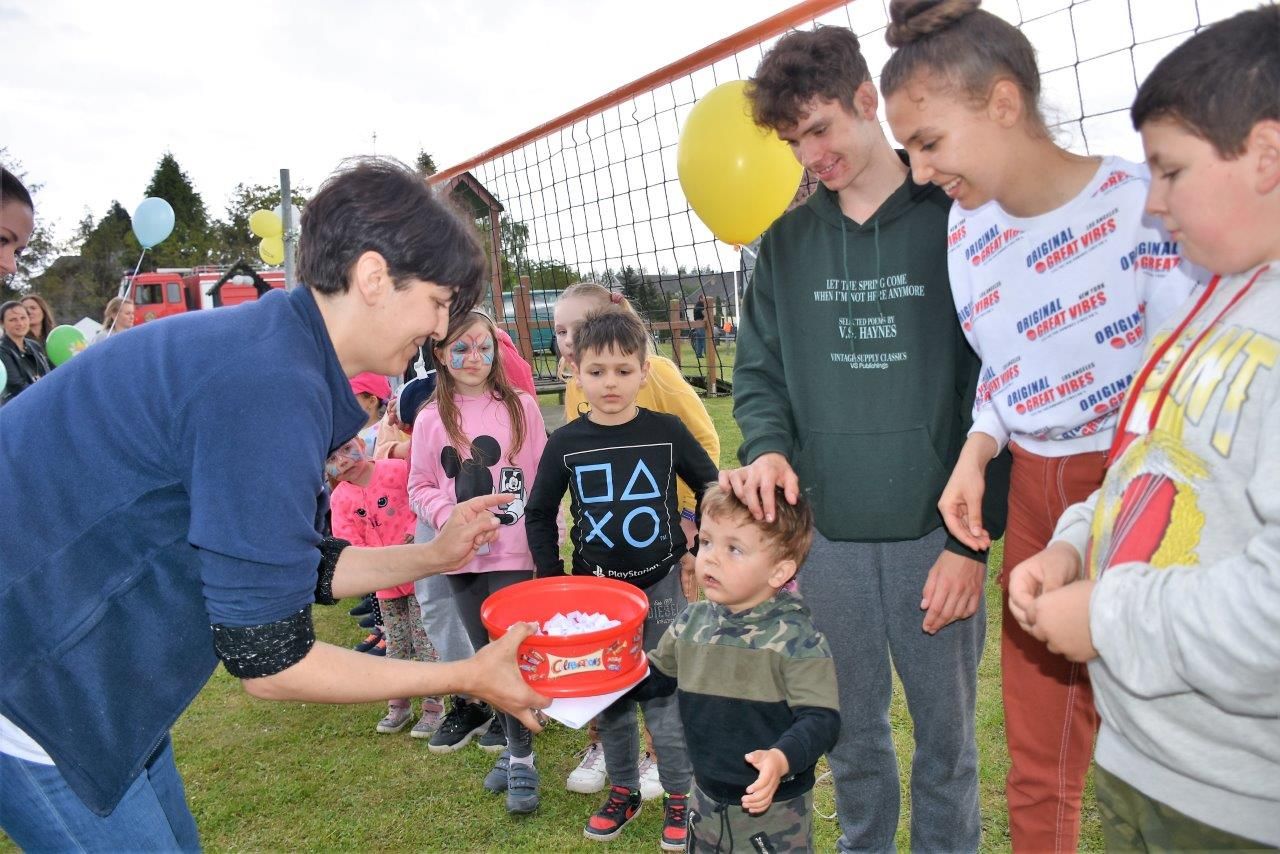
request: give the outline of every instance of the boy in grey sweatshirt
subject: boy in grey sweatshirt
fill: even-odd
[[[1208,27],[1172,52],[1142,85],[1131,112],[1153,173],[1146,210],[1161,218],[1187,259],[1220,273],[1193,299],[1181,321],[1156,333],[1125,403],[1105,479],[1097,493],[1066,511],[1048,548],[1017,567],[1010,584],[1011,608],[1021,624],[1053,650],[1088,665],[1102,724],[1096,750],[1098,799],[1108,848],[1224,849],[1280,846],[1280,224],[1280,6],[1268,5]]]

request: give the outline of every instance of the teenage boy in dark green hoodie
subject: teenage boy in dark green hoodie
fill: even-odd
[[[979,363],[964,340],[951,300],[946,263],[948,200],[939,188],[913,184],[904,158],[891,147],[877,119],[878,96],[855,35],[843,27],[787,34],[765,57],[748,90],[757,124],[775,130],[820,184],[806,203],[783,216],[766,232],[744,301],[735,372],[735,417],[743,431],[739,468],[720,477],[757,513],[772,518],[775,486],[792,502],[802,488],[814,503],[817,531],[800,587],[817,626],[829,639],[838,675],[843,730],[829,758],[835,777],[842,850],[893,851],[900,804],[898,769],[888,721],[893,666],[905,687],[917,742],[912,772],[911,847],[915,850],[976,850],[980,837],[975,730],[976,673],[984,638],[985,557],[948,538],[936,505],[966,434]],[[983,518],[1003,519],[1003,506]]]

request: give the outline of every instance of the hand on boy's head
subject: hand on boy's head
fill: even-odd
[[[757,750],[745,755],[745,760],[760,772],[756,780],[748,786],[741,802],[743,809],[752,814],[763,813],[771,804],[780,782],[790,772],[789,763],[784,753],[776,748]]]
[[[1099,655],[1092,642],[1089,618],[1091,597],[1095,584],[1091,579],[1075,582],[1035,598],[1027,608],[1028,630],[1034,637],[1046,643],[1050,650],[1076,662],[1088,662]]]
[[[774,521],[776,514],[776,489],[781,488],[788,503],[794,505],[798,501],[800,492],[798,478],[785,456],[779,453],[766,453],[758,457],[748,465],[737,469],[725,470],[720,473],[719,484],[722,489],[730,490],[747,506],[756,520]]]

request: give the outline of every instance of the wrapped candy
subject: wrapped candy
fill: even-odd
[[[599,631],[621,625],[620,621],[610,618],[606,615],[599,613],[584,613],[580,611],[572,611],[567,614],[557,613],[540,625],[537,635],[563,637]]]

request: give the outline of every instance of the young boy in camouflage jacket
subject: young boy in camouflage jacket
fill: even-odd
[[[757,521],[733,493],[712,486],[704,496],[695,575],[707,598],[689,605],[650,654],[651,675],[630,695],[638,699],[676,693],[695,779],[690,815],[689,850],[811,850],[812,791],[816,761],[834,744],[840,729],[835,671],[826,639],[813,625],[809,611],[797,594],[785,589],[807,554],[812,537],[813,513],[804,497],[794,505],[779,499],[775,522]]]

